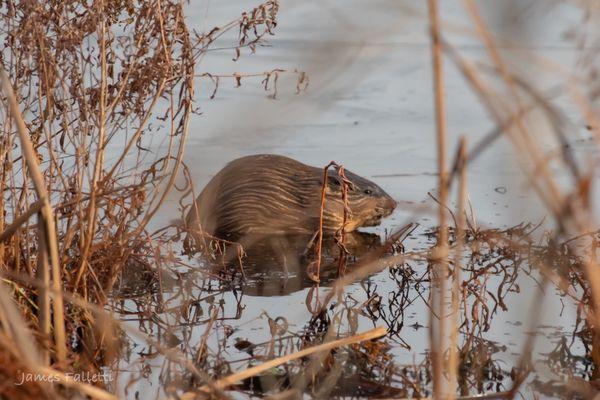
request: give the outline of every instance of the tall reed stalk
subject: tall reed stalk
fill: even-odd
[[[445,93],[444,84],[440,20],[437,0],[428,0],[432,63],[437,147],[437,159],[439,180],[438,185],[439,204],[438,219],[439,224],[437,244],[432,257],[433,267],[432,274],[434,283],[431,293],[432,303],[438,317],[430,313],[430,347],[433,363],[433,380],[434,396],[439,399],[447,395],[446,386],[443,380],[445,370],[443,356],[445,349],[446,321],[446,277],[448,249],[448,239],[446,218],[447,188],[447,170],[446,151],[447,131]]]

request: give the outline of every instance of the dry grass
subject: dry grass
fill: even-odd
[[[195,63],[225,31],[239,28],[239,42],[233,47],[237,58],[245,47],[254,51],[257,43],[275,27],[278,3],[269,0],[219,29],[203,34],[188,31],[181,2],[163,0],[151,2],[22,2],[2,4],[0,17],[3,23],[2,80],[5,103],[0,148],[0,206],[1,220],[0,269],[14,290],[2,286],[2,294],[19,293],[14,302],[5,301],[0,313],[4,330],[1,351],[22,361],[3,373],[15,382],[19,371],[97,372],[118,357],[117,343],[118,331],[110,325],[101,326],[90,305],[105,306],[124,269],[141,266],[152,273],[161,242],[154,241],[145,227],[163,203],[181,169],[190,116],[194,111]],[[62,384],[98,398],[108,396],[105,392],[83,385],[72,385],[60,375]],[[52,385],[33,382],[22,387],[22,391],[44,392],[53,397]],[[159,134],[168,144],[152,155],[149,150]],[[266,86],[284,70],[264,73]],[[38,215],[37,229],[29,222],[34,213]],[[162,124],[166,127],[157,133],[152,125]],[[298,85],[306,85],[306,77],[300,77]]]

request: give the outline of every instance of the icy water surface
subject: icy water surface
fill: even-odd
[[[325,166],[331,159],[382,186],[400,205],[381,226],[356,235],[349,267],[381,245],[390,233],[410,223],[419,224],[403,242],[406,253],[427,249],[435,243],[430,233],[436,224],[436,205],[427,194],[437,188],[435,128],[425,2],[353,1],[344,2],[282,1],[276,35],[251,55],[246,49],[238,62],[232,62],[233,50],[211,52],[200,62],[200,73],[256,73],[279,68],[305,71],[311,79],[307,90],[295,95],[295,74],[281,74],[276,98],[261,88],[261,78],[244,78],[238,89],[233,79],[222,78],[215,99],[209,100],[214,84],[209,80],[198,80],[198,103],[203,114],[193,118],[185,161],[190,169],[197,192],[229,161],[245,154],[280,153],[314,166]],[[131,326],[140,327],[161,343],[202,360],[196,366],[225,374],[246,368],[251,356],[286,355],[302,341],[295,334],[310,339],[320,329],[311,312],[311,301],[326,294],[337,273],[335,244],[326,256],[323,284],[317,290],[304,272],[304,260],[296,258],[304,242],[291,239],[277,248],[294,249],[283,255],[260,249],[245,260],[245,278],[225,274],[206,259],[182,257],[191,268],[165,269],[159,283],[134,276],[115,297]],[[542,286],[540,275],[526,260],[500,253],[497,247],[472,260],[473,271],[464,270],[465,277],[487,266],[491,275],[473,280],[489,308],[476,310],[479,316],[489,318],[470,345],[473,371],[465,374],[464,395],[508,390],[512,385],[511,371],[517,366],[528,338],[537,332],[533,363],[536,368],[521,391],[527,399],[534,392],[560,397],[560,392],[540,383],[562,378],[563,368],[588,379],[591,369],[581,337],[575,336],[578,304],[559,295],[552,285]],[[394,265],[346,288],[339,316],[340,334],[386,325],[389,361],[406,371],[422,392],[406,382],[388,382],[371,386],[364,373],[361,387],[347,393],[337,387],[337,395],[402,396],[431,395],[428,368],[429,282],[423,281],[428,265],[423,260]],[[540,66],[553,62],[568,70],[575,68],[580,51],[566,33],[582,19],[581,11],[570,3],[513,1],[506,8],[491,0],[478,2],[492,31],[504,39],[501,53],[538,87],[551,89],[561,76]],[[468,167],[469,200],[479,228],[503,230],[523,222],[527,233],[548,214],[520,170],[530,160],[522,160],[503,137]],[[126,397],[152,398],[189,384],[189,376],[175,374],[166,358],[140,340],[131,339],[117,383]],[[453,156],[459,136],[465,135],[471,148],[496,126],[459,72],[447,59],[445,69],[448,105],[449,152]],[[486,53],[458,2],[442,1],[442,13],[449,40],[466,58],[486,60]],[[239,1],[217,2],[204,0],[188,5],[188,21],[200,31],[227,22],[252,5]],[[569,127],[569,143],[584,161],[598,158],[588,147],[589,132],[573,112]],[[157,229],[179,215],[175,195],[154,223]],[[549,151],[557,147],[541,122],[536,137]],[[567,113],[574,108],[567,98],[557,97],[556,101]],[[547,221],[535,234],[554,227]],[[541,308],[533,301],[545,292]],[[210,270],[214,279],[193,269]],[[132,376],[141,378],[126,387]],[[162,308],[151,308],[157,301]]]

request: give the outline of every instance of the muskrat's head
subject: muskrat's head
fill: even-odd
[[[364,226],[375,226],[379,224],[383,218],[391,214],[397,205],[396,201],[381,188],[376,184],[349,171],[345,171],[345,176],[351,183],[348,189],[348,203],[351,214],[348,218],[346,227],[346,231],[351,231]],[[328,176],[327,195],[327,200],[324,212],[325,220],[330,219],[335,230],[341,226],[343,219],[342,182],[336,171],[331,171]]]

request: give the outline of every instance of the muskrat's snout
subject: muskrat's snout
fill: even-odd
[[[388,216],[393,212],[397,205],[397,203],[394,199],[387,195],[378,201],[379,204],[375,207],[376,219],[380,220]]]
[[[370,216],[362,223],[362,226],[375,226],[380,224],[383,218],[387,217],[393,212],[397,205],[396,201],[388,195],[384,193],[384,195],[375,199],[374,198],[375,202],[369,212]]]
[[[385,196],[382,202],[382,207],[380,207],[384,210],[384,214],[383,216],[385,217],[391,214],[397,206],[397,202],[392,198],[389,196]]]

